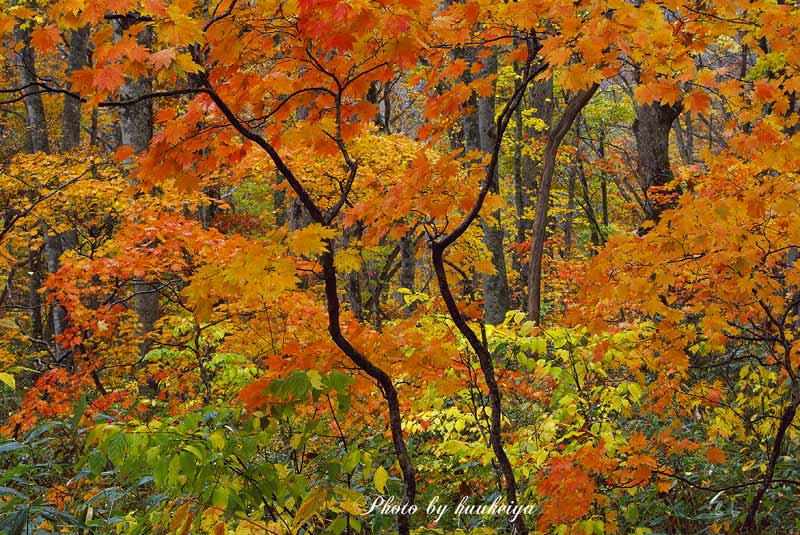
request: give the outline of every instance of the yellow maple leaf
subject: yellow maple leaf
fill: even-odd
[[[354,248],[349,248],[337,252],[334,263],[337,270],[344,273],[347,273],[359,270],[361,266],[362,259],[358,249]]]
[[[333,238],[337,234],[334,229],[322,226],[321,224],[315,223],[290,233],[288,240],[288,245],[291,250],[297,254],[302,255],[318,254],[326,251],[326,240]]]

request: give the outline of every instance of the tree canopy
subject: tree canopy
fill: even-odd
[[[800,337],[800,3],[784,0],[546,0],[429,2],[418,0],[9,0],[0,2],[0,518],[0,534],[290,534],[784,534],[800,531]]]

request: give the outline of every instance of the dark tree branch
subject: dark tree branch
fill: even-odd
[[[448,311],[460,333],[464,336],[478,358],[482,373],[489,392],[489,403],[492,411],[489,429],[490,443],[505,482],[506,498],[510,505],[517,503],[517,488],[513,468],[503,446],[502,433],[502,399],[495,375],[493,357],[472,329],[458,308],[447,280],[444,255],[446,248],[457,240],[465,232],[478,216],[488,193],[494,184],[503,137],[512,115],[524,96],[527,86],[534,77],[545,69],[544,65],[534,68],[532,64],[540,48],[539,43],[532,39],[528,41],[528,55],[522,79],[496,119],[496,128],[497,136],[485,174],[485,178],[474,206],[461,223],[448,234],[432,242],[432,260],[439,289]],[[521,514],[513,523],[516,532],[523,535],[529,533]]]

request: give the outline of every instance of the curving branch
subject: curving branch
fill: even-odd
[[[439,289],[449,314],[459,331],[463,335],[478,358],[483,377],[489,392],[489,403],[491,410],[489,441],[503,476],[506,498],[509,504],[517,504],[517,486],[512,465],[505,451],[502,438],[502,397],[497,383],[492,355],[469,325],[465,317],[461,314],[447,280],[444,255],[446,248],[457,240],[477,218],[487,195],[496,180],[496,174],[503,137],[512,116],[522,100],[528,85],[537,75],[545,70],[546,66],[541,65],[534,69],[533,62],[541,46],[536,40],[528,40],[528,55],[522,79],[496,119],[497,136],[486,171],[484,180],[475,203],[470,211],[457,227],[444,236],[432,242],[432,261]],[[524,535],[528,533],[523,517],[519,514],[513,523],[515,532]]]
[[[571,98],[564,112],[556,125],[551,131],[543,155],[541,176],[535,209],[535,218],[530,253],[528,309],[528,317],[534,322],[539,323],[541,314],[541,280],[542,260],[547,222],[550,197],[550,190],[555,169],[556,158],[560,144],[581,111],[591,99],[600,86],[594,83],[590,88],[581,90]]]
[[[414,467],[402,432],[402,418],[397,391],[389,374],[376,365],[351,344],[341,330],[340,308],[334,259],[335,252],[333,240],[326,240],[327,251],[320,256],[327,305],[328,323],[328,330],[332,340],[352,362],[371,377],[376,380],[388,406],[390,427],[394,449],[403,475],[405,500],[408,505],[414,504],[416,497],[416,477]],[[260,135],[247,127],[236,115],[206,79],[203,91],[209,96],[229,122],[243,137],[252,141],[269,155],[277,169],[287,181],[314,221],[327,226],[328,220],[303,186],[272,145]],[[410,535],[410,515],[402,511],[398,516],[398,531],[400,535]],[[351,173],[355,172],[352,166]]]

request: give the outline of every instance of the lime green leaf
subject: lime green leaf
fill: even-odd
[[[385,492],[385,487],[389,477],[388,473],[383,466],[379,466],[376,470],[374,476],[374,481],[377,491],[382,494]]]
[[[220,450],[224,449],[226,443],[224,431],[220,429],[216,429],[209,437],[209,441],[212,447],[216,450]]]
[[[4,383],[12,390],[16,388],[14,376],[8,373],[0,372],[0,382]]]
[[[320,390],[324,389],[324,383],[323,385],[322,375],[318,371],[314,370],[310,370],[306,372],[310,383],[313,389]]]

